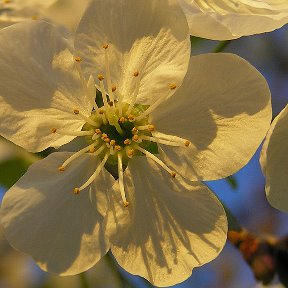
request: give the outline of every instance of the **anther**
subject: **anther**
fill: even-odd
[[[186,140],[184,144],[187,148],[190,144],[190,141]]]
[[[100,129],[96,128],[98,129],[95,129],[95,133],[98,135],[100,135],[102,133]]]
[[[57,169],[61,172],[65,171],[65,167],[63,166],[61,166]]]
[[[80,189],[78,188],[74,188],[74,194],[77,195],[80,193]]]
[[[135,120],[135,116],[131,114],[129,114],[128,119],[130,122],[131,122]]]
[[[108,136],[106,133],[103,133],[101,139],[103,139],[103,140],[109,137]]]
[[[134,134],[137,134],[139,132],[137,128],[135,126],[132,130],[133,135]]]
[[[51,131],[51,133],[56,133],[57,129],[56,128],[52,128]]]
[[[102,74],[98,74],[98,76],[97,77],[99,81],[103,81],[104,80],[104,76]]]
[[[125,201],[127,202],[124,202],[124,207],[128,207],[129,206],[129,202]]]
[[[115,92],[116,90],[116,86],[114,84],[111,88],[112,92]]]
[[[125,117],[121,117],[119,120],[120,123],[124,123],[126,120],[126,118]]]
[[[110,138],[106,138],[105,137],[104,142],[109,143],[110,143],[111,139],[110,141]]]
[[[114,105],[113,101],[109,101],[108,104],[108,105],[112,107]]]
[[[176,173],[174,172],[171,173],[172,178],[175,178],[176,177]]]
[[[103,115],[104,114],[104,110],[103,109],[99,109],[98,111],[100,115]]]
[[[89,150],[90,153],[94,153],[95,151],[95,147],[91,147]]]
[[[73,112],[76,116],[77,115],[81,112],[77,109],[74,109]]]
[[[155,126],[153,125],[148,125],[148,131],[154,131],[155,130]]]
[[[169,86],[170,89],[173,90],[177,88],[175,87],[177,87],[175,83],[170,83]]]
[[[111,146],[115,146],[116,145],[116,141],[115,140],[111,140],[110,143]]]
[[[3,2],[7,4],[12,2],[10,1],[12,0],[3,0]]]
[[[115,145],[114,149],[117,151],[121,151],[122,149],[120,145]],[[112,141],[113,141],[113,140],[112,139]]]
[[[140,138],[139,137],[138,135],[134,135],[132,138],[133,141],[138,142]]]
[[[126,139],[125,141],[124,139],[124,144],[126,145],[130,145],[131,144],[131,140],[130,139]]]
[[[74,57],[74,60],[79,63],[83,60],[79,57]]]
[[[107,49],[108,49],[109,45],[108,44],[104,44],[102,47],[102,48]]]
[[[139,75],[139,71],[135,71],[133,74],[134,77],[138,77]]]
[[[129,158],[132,158],[134,154],[134,149],[129,149],[129,151],[128,149],[126,153]]]

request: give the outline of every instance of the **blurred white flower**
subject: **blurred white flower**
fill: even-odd
[[[288,212],[288,155],[286,152],[286,148],[288,144],[288,106],[286,106],[278,115],[273,121],[262,148],[260,161],[263,173],[266,178],[266,183],[265,187],[267,198],[270,204],[274,207],[284,212]]]
[[[189,25],[191,34],[195,36],[216,40],[221,40],[234,39],[243,36],[269,32],[281,27],[288,23],[288,0],[201,0],[178,0],[182,7],[186,15]]]
[[[94,0],[88,8],[77,30],[75,44],[76,50],[51,26],[44,22],[21,23],[0,31],[0,134],[33,153],[49,147],[59,147],[79,136],[87,139],[87,146],[75,153],[57,152],[32,165],[28,171],[5,195],[2,206],[2,222],[7,238],[14,247],[32,256],[42,269],[63,275],[77,274],[90,268],[111,248],[118,263],[130,273],[141,275],[157,286],[169,286],[183,281],[191,275],[192,269],[211,261],[220,253],[226,241],[227,221],[223,207],[211,191],[199,181],[223,178],[237,171],[249,161],[264,137],[271,120],[270,94],[266,81],[259,72],[243,59],[231,54],[215,55],[211,54],[192,57],[189,64],[190,46],[187,23],[181,9],[174,0],[153,0],[137,2],[133,0]],[[119,177],[117,181],[104,169],[105,164],[116,168]],[[103,107],[95,104],[95,85],[102,94]]]
[[[89,2],[89,0],[22,0],[2,0],[0,4],[0,28],[3,28],[13,24],[27,20],[36,19],[42,19],[47,20],[59,25],[62,25],[67,28],[71,31],[74,31],[78,24],[81,17]]]

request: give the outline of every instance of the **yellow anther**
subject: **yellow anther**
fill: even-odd
[[[113,85],[111,88],[112,92],[115,92],[116,90],[116,85]]]
[[[107,49],[108,49],[109,45],[108,44],[104,44],[102,47],[102,48]]]
[[[130,145],[131,144],[131,140],[130,139],[126,139],[125,141],[124,139],[124,144],[126,145]]]
[[[128,116],[128,120],[131,122],[135,120],[135,116],[131,114]]]
[[[65,167],[63,166],[61,166],[57,169],[61,172],[65,171]]]
[[[190,144],[190,141],[186,140],[184,144],[187,148]]]
[[[115,146],[116,145],[116,141],[115,140],[111,140],[110,143],[111,146]]]
[[[102,74],[98,74],[98,76],[97,77],[99,81],[103,81],[104,80],[104,76]]]
[[[12,2],[10,1],[12,0],[3,0],[3,2],[7,4]]]
[[[125,201],[127,202],[124,202],[124,207],[128,207],[129,206],[129,202]]]
[[[110,141],[110,138],[106,138],[103,140],[107,143],[110,143],[111,139]]]
[[[177,177],[176,176],[176,173],[175,172],[171,172],[172,179],[173,178]]]
[[[74,188],[74,194],[78,195],[80,193],[80,189],[78,188]]]
[[[132,140],[136,142],[139,141],[139,136],[138,135],[134,135],[132,138]]]
[[[139,71],[135,71],[133,74],[134,77],[138,77],[139,75]]]
[[[30,18],[33,20],[38,20],[40,18],[36,15],[34,15]]]
[[[104,114],[104,110],[103,109],[99,109],[98,111],[100,115]]]
[[[56,128],[52,128],[51,131],[51,133],[56,133],[57,129]]]
[[[91,147],[89,150],[90,153],[94,153],[95,151],[95,147]]]
[[[108,102],[109,106],[111,106],[112,107],[114,103],[112,102],[114,101],[110,101]]]
[[[127,156],[130,158],[132,158],[134,154],[134,149],[129,149],[127,152]]]
[[[175,87],[177,87],[175,83],[170,83],[169,86],[170,89],[173,90],[177,88]]]
[[[77,115],[81,112],[77,109],[74,109],[73,112],[73,113]]]
[[[102,133],[100,129],[96,128],[98,129],[95,129],[95,133],[98,135],[100,135]]]
[[[115,145],[114,149],[117,151],[121,151],[122,150],[121,146],[117,145]]]
[[[101,139],[103,139],[103,140],[109,137],[108,136],[106,133],[103,133]]]
[[[154,131],[155,130],[155,126],[153,125],[148,125],[148,131]]]
[[[134,134],[137,134],[138,132],[138,130],[135,126],[132,130],[133,135]]]
[[[79,57],[74,57],[74,60],[79,63],[83,60]]]
[[[126,118],[125,117],[121,117],[119,120],[120,123],[124,123],[126,120]]]

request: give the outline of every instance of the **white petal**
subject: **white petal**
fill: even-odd
[[[1,221],[7,238],[11,245],[17,249],[31,255],[43,270],[63,275],[73,275],[89,269],[107,252],[108,247],[101,226],[102,217],[98,212],[90,197],[97,197],[97,195],[90,195],[88,189],[81,191],[79,195],[74,195],[73,190],[81,185],[84,180],[88,178],[99,163],[95,157],[86,154],[74,162],[63,172],[58,171],[58,168],[72,153],[52,153],[46,158],[32,165],[27,172],[4,196],[1,209]],[[98,194],[106,193],[114,182],[112,176],[103,171],[95,181]]]
[[[287,151],[288,139],[288,106],[286,106],[281,112],[274,120],[271,126],[262,148],[260,160],[262,170],[266,178],[266,186],[265,188],[268,200],[272,206],[284,212],[288,212],[288,165],[288,155]]]
[[[76,45],[79,55],[83,58],[82,62],[86,75],[93,74],[96,80],[98,74],[103,74],[106,78],[105,53],[104,44],[109,44],[108,52],[112,83],[118,87],[116,91],[124,96],[125,101],[129,102],[137,88],[137,77],[133,77],[134,72],[139,71],[140,86],[137,98],[138,103],[152,103],[161,96],[163,97],[172,95],[168,85],[174,83],[180,85],[186,72],[190,54],[190,42],[188,34],[188,26],[183,13],[176,0],[148,0],[144,1],[126,0],[95,0],[88,8],[78,27]]]
[[[164,133],[181,137],[192,142],[189,147],[172,147],[161,145],[164,160],[185,177],[191,180],[210,180],[219,179],[231,175],[247,164],[259,146],[269,128],[271,119],[271,108],[269,88],[263,76],[250,64],[235,54],[209,54],[192,57],[186,78],[178,91],[152,113],[151,121],[156,127],[157,131]],[[154,132],[155,137],[162,133]]]
[[[288,23],[288,2],[285,0],[266,0],[262,1],[240,0],[235,1],[227,0],[178,0],[185,12],[190,29],[190,33],[195,36],[216,40],[221,40],[234,39],[243,36],[267,32],[272,31]]]
[[[85,122],[72,112],[77,108],[88,117],[92,109],[92,105],[86,95],[75,66],[75,62],[71,53],[72,51],[67,42],[52,26],[45,22],[31,21],[14,25],[0,31],[0,129],[0,134],[16,144],[33,152],[40,151],[50,146],[59,146],[71,141],[74,137],[51,134],[51,128],[65,128],[70,131],[79,131]]]
[[[147,160],[143,157],[138,157],[131,160],[126,170],[124,179],[126,192],[130,205],[125,208],[122,203],[113,202],[112,209],[107,215],[108,229],[115,229],[116,233],[110,235],[111,247],[112,252],[119,264],[130,273],[140,275],[150,281],[154,286],[169,286],[183,281],[190,276],[194,267],[200,266],[214,259],[221,251],[226,241],[227,223],[225,212],[219,201],[209,189],[199,182],[190,182],[179,177],[173,178],[153,162]]]

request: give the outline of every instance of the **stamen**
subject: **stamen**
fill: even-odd
[[[98,107],[95,100],[96,100],[96,94],[95,83],[94,79],[92,75],[90,75],[87,85],[87,94],[90,100],[93,104],[94,109],[97,110],[98,108]]]
[[[136,142],[141,142],[141,140],[139,136],[140,135],[134,135],[132,138],[133,141]],[[142,138],[143,140],[143,137]]]
[[[179,141],[176,142],[172,140],[172,141],[160,139],[160,138],[148,136],[146,135],[141,135],[141,139],[144,140],[150,141],[166,145],[171,146],[179,147],[180,146],[186,146],[186,142],[182,141],[181,142]]]
[[[76,56],[75,58],[74,56],[74,60],[78,63],[79,63],[83,60],[81,58]]]
[[[169,86],[170,89],[173,90],[177,88],[177,85],[174,83],[170,83]]]
[[[138,134],[139,131],[138,130],[135,126],[132,130],[132,134],[136,134],[134,135]]]
[[[118,121],[121,123],[123,123],[127,120],[126,119],[125,117],[121,117]]]
[[[126,155],[130,158],[132,158],[134,154],[135,150],[134,152],[134,149],[129,149],[127,150],[126,151]]]
[[[93,147],[94,147],[95,144],[94,143],[82,149],[75,153],[66,160],[59,169],[60,171],[64,171],[65,167],[74,160],[87,152]],[[60,170],[60,168],[62,169],[64,170]]]
[[[125,145],[130,145],[131,144],[131,140],[129,139],[125,139],[124,142]]]
[[[176,173],[169,168],[169,167],[153,154],[144,149],[137,145],[136,145],[133,147],[147,156],[147,157],[154,161],[159,165],[166,171],[174,178],[175,178],[176,174]]]
[[[93,126],[97,126],[96,127],[98,126],[98,123],[97,123],[90,118],[87,117],[81,113],[78,109],[74,109],[73,112],[75,115],[78,115],[84,120],[88,123]]]
[[[51,133],[56,133],[57,129],[56,128],[52,128],[51,131]]]
[[[135,120],[135,116],[131,114],[128,115],[128,119],[131,123],[132,122]]]
[[[108,152],[103,159],[100,164],[95,171],[90,177],[83,185],[78,188],[75,188],[74,191],[75,194],[78,194],[87,187],[94,181],[101,171],[105,164],[109,156]]]
[[[105,50],[105,62],[106,76],[107,80],[108,92],[109,97],[112,102],[113,104],[114,102],[114,96],[112,90],[111,74],[110,72],[109,61],[108,48],[109,46],[110,45],[107,44],[103,45],[103,47]]]
[[[119,152],[118,155],[118,174],[119,178],[118,179],[120,191],[123,202],[125,207],[127,207],[129,204],[126,198],[124,185],[123,168],[122,160],[122,156]]]
[[[177,146],[186,146],[186,147],[190,146],[191,142],[186,139],[173,135],[166,134],[162,133],[157,133],[156,137],[154,134],[154,136],[155,138],[161,140],[162,142],[162,139],[171,142],[178,143],[179,145]],[[170,145],[169,143],[168,145]]]
[[[98,148],[93,154],[95,156],[100,155],[98,154],[102,154],[101,153],[106,147],[106,145],[104,144]]]
[[[135,71],[133,75],[136,79],[136,87],[132,96],[132,98],[128,109],[126,113],[129,115],[131,112],[135,104],[137,97],[139,93],[140,87],[140,77],[138,77],[139,75],[139,71]]]
[[[155,131],[155,126],[150,124],[149,125],[139,126],[137,126],[137,129],[140,130],[146,130],[151,131],[149,132]]]
[[[92,136],[92,140],[95,141],[97,139],[101,137],[102,136],[96,133]]]
[[[102,98],[104,105],[104,106],[107,110],[109,106],[108,105],[106,93],[103,81],[104,79],[105,78],[101,75],[98,75],[98,78],[100,82],[100,88],[102,96]]]

